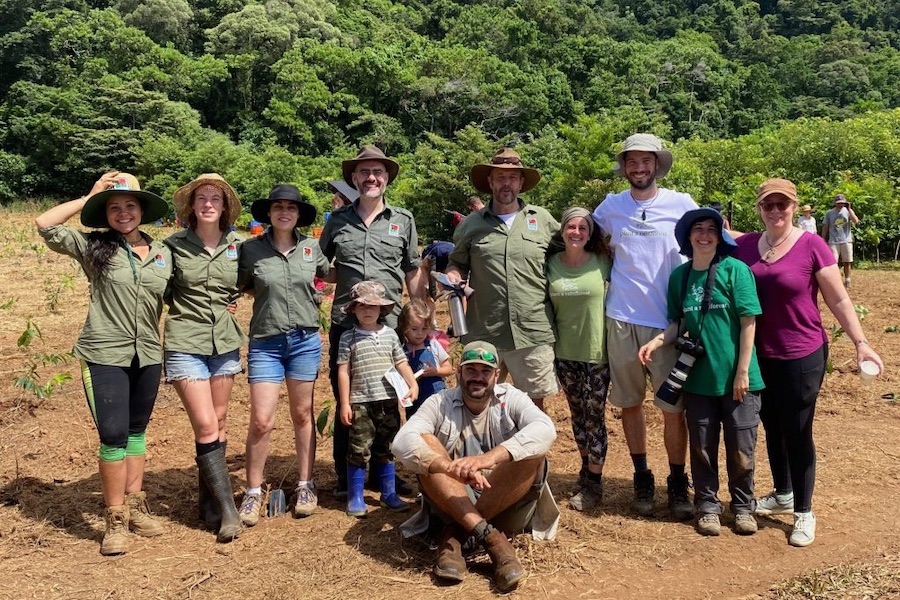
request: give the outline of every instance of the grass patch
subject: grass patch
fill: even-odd
[[[764,598],[771,600],[805,599],[828,600],[896,598],[900,593],[900,555],[885,555],[871,562],[847,565],[840,565],[816,570],[778,585],[770,590]]]

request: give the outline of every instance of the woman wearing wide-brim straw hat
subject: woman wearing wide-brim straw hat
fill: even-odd
[[[243,371],[239,351],[244,339],[240,327],[227,306],[237,297],[238,257],[239,238],[230,228],[242,210],[236,191],[218,174],[207,172],[175,191],[174,204],[179,220],[189,226],[164,240],[172,253],[174,265],[169,311],[165,325],[165,378],[173,385],[184,405],[194,433],[196,458],[199,471],[198,513],[201,523],[217,531],[217,541],[229,542],[238,535],[240,524],[226,462],[226,427],[228,407],[235,375]]]
[[[317,493],[313,478],[315,455],[315,431],[313,415],[313,394],[322,352],[322,344],[319,332],[319,311],[314,276],[327,277],[329,265],[316,240],[301,233],[297,228],[311,225],[316,219],[316,209],[305,200],[294,185],[278,185],[273,188],[268,197],[254,202],[251,207],[252,218],[270,225],[262,235],[247,241],[242,246],[239,264],[239,287],[254,295],[248,356],[251,413],[246,445],[247,490],[241,503],[240,518],[246,526],[257,524],[262,506],[262,483],[282,383],[286,381],[297,456],[298,479],[294,515],[300,517],[311,515],[317,507]]]
[[[81,361],[82,377],[90,411],[100,437],[99,472],[105,510],[106,527],[100,550],[105,556],[127,552],[130,529],[140,535],[150,537],[164,533],[164,525],[150,515],[145,494],[142,490],[146,448],[145,433],[156,399],[160,378],[162,353],[158,325],[172,269],[171,253],[166,246],[140,231],[139,226],[165,216],[169,207],[158,195],[141,190],[137,178],[127,173],[112,171],[101,176],[87,195],[52,208],[36,218],[35,223],[49,248],[72,257],[79,262],[90,282],[90,301],[88,315],[73,351]],[[63,224],[80,211],[82,225],[103,230],[85,233]]]

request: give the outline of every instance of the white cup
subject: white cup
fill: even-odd
[[[859,368],[859,373],[861,381],[863,385],[870,385],[879,373],[879,367],[875,362],[866,360],[860,363]]]

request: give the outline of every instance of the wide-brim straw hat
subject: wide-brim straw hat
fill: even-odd
[[[488,180],[493,169],[501,169],[518,170],[522,173],[524,180],[521,191],[523,193],[533,189],[541,179],[540,173],[536,170],[524,166],[518,153],[512,148],[504,147],[494,155],[489,163],[475,164],[470,171],[470,181],[477,190],[484,193],[492,193]]]
[[[716,253],[721,256],[730,255],[737,247],[737,243],[724,228],[724,220],[722,214],[710,207],[703,207],[686,212],[675,225],[675,236],[680,248],[680,253],[689,258],[693,256],[693,248],[690,242],[690,230],[697,221],[711,219],[715,222],[719,232],[720,240],[717,246]]]
[[[173,201],[177,216],[183,223],[187,223],[192,210],[192,194],[199,187],[205,185],[213,185],[221,190],[228,204],[229,219],[229,226],[234,223],[243,209],[237,194],[230,184],[220,175],[216,173],[203,173],[174,192]]]
[[[812,209],[811,205],[807,204],[801,207],[801,212],[810,212],[813,210]]]
[[[253,219],[261,223],[270,224],[269,210],[272,203],[278,200],[290,201],[298,205],[299,211],[298,221],[295,227],[304,227],[312,224],[315,220],[317,215],[317,211],[315,207],[304,200],[298,188],[289,184],[283,184],[273,187],[267,198],[257,200],[252,203],[251,208],[251,214]]]
[[[121,171],[117,176],[112,188],[97,193],[89,197],[82,209],[80,215],[81,223],[87,227],[98,228],[109,228],[106,212],[106,202],[110,197],[118,195],[131,195],[141,204],[142,210],[141,224],[153,223],[165,216],[169,209],[168,204],[159,196],[150,192],[141,190],[139,182],[135,176]]]
[[[344,181],[352,187],[354,187],[352,176],[357,164],[367,161],[379,161],[383,163],[388,174],[388,179],[387,183],[390,184],[396,177],[399,171],[399,163],[395,160],[386,156],[382,150],[376,146],[372,145],[366,145],[361,148],[356,156],[352,159],[342,161],[342,172]]]
[[[638,133],[627,138],[624,143],[623,148],[616,156],[616,164],[613,168],[619,175],[625,176],[624,160],[626,152],[635,151],[653,152],[657,158],[657,168],[655,179],[661,179],[669,172],[673,164],[674,160],[672,153],[663,147],[662,141],[656,136],[652,134]]]

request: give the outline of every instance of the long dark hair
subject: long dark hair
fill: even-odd
[[[98,284],[103,281],[107,273],[112,258],[118,250],[122,243],[120,233],[112,229],[93,231],[87,234],[88,246],[87,244],[85,271],[92,284]]]

